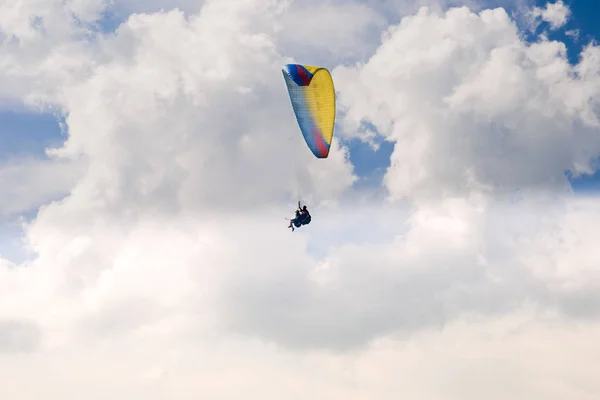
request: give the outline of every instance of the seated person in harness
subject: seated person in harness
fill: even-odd
[[[300,202],[298,202],[298,210],[295,211],[295,218],[291,219],[288,228],[291,228],[294,232],[294,226],[298,228],[302,225],[308,225],[311,221],[311,216],[307,209],[306,204],[302,207],[300,206]]]

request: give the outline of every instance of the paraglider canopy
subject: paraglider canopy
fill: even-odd
[[[299,126],[308,147],[317,158],[327,158],[328,156],[333,137],[336,111],[335,92],[331,75],[327,69],[320,67],[297,64],[287,64],[282,69],[292,106]]]

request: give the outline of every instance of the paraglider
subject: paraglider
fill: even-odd
[[[335,92],[332,77],[326,68],[296,64],[288,64],[283,67],[283,75],[287,86],[290,99],[299,127],[308,147],[317,158],[327,158],[328,156],[333,137],[336,109]]]
[[[303,225],[308,225],[311,221],[311,216],[308,210],[306,205],[301,207],[301,203],[298,201],[298,208],[295,212],[295,218],[291,219],[288,228],[291,228],[294,232],[294,227],[298,228]]]
[[[299,64],[287,64],[282,69],[291,103],[297,122],[306,144],[316,158],[325,159],[329,156],[330,148],[333,138],[336,113],[336,104],[335,91],[331,74],[326,68]],[[306,207],[300,208],[299,200],[295,218],[291,219],[288,227],[294,231],[294,226],[298,227],[311,223],[311,217]]]

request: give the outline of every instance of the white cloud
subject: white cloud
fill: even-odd
[[[113,220],[84,230],[87,237],[74,238],[71,232],[43,232],[41,223],[33,236],[45,244],[37,269],[42,276],[29,275],[28,279],[2,279],[15,287],[6,298],[21,306],[18,313],[35,319],[44,333],[41,349],[45,358],[34,353],[13,358],[7,371],[21,399],[34,398],[37,390],[76,399],[85,388],[100,387],[97,396],[129,393],[132,398],[215,396],[238,393],[273,398],[311,389],[318,398],[343,396],[360,399],[375,395],[385,398],[420,393],[421,398],[434,399],[446,391],[463,398],[480,398],[487,389],[494,398],[527,395],[531,398],[586,398],[579,386],[587,386],[591,394],[597,393],[597,374],[581,366],[592,362],[598,317],[588,311],[598,306],[594,265],[598,263],[593,240],[600,212],[595,201],[579,201],[571,211],[560,213],[560,204],[522,206],[515,210],[491,207],[482,212],[458,199],[417,212],[407,235],[368,246],[359,244],[332,250],[326,261],[313,261],[304,254],[303,237],[283,235],[274,215],[174,220],[143,224],[126,231]],[[560,265],[575,251],[588,263],[578,270],[589,280],[567,288],[556,284],[556,278],[576,277]],[[45,268],[52,268],[61,278],[50,283]],[[34,387],[21,383],[32,376],[41,376]],[[466,379],[489,384],[453,385]],[[412,379],[397,381],[398,370]],[[252,236],[238,228],[252,225]],[[31,297],[19,298],[27,286]],[[51,301],[52,311],[40,306]],[[66,394],[66,387],[82,387]],[[30,274],[25,268],[12,273]],[[551,245],[563,237],[563,245]],[[446,240],[451,232],[457,240]]]
[[[88,39],[91,27],[101,17],[105,4],[102,0],[23,0],[16,2],[9,0],[0,2],[0,45],[3,55],[0,65],[0,101],[5,104],[21,104],[25,103],[29,106],[46,107],[59,97],[64,87],[80,79],[88,77],[95,63],[96,48]]]
[[[380,35],[389,23],[397,23],[401,17],[412,14],[420,7],[425,5],[440,11],[451,6],[464,5],[477,8],[484,7],[485,3],[473,0],[287,0],[279,3],[287,6],[273,23],[278,31],[275,41],[284,55],[292,57],[299,62],[307,61],[313,64],[330,66],[343,62],[352,62],[365,59],[376,49]],[[111,4],[110,10],[121,17],[133,13],[150,13],[163,10],[178,9],[190,16],[200,11],[205,2],[194,0],[124,0]],[[510,6],[511,0],[505,6]]]
[[[68,163],[58,163],[51,160],[45,161],[16,159],[0,164],[0,186],[2,190],[2,196],[0,196],[0,218],[18,213],[32,210],[50,201],[55,200],[67,194],[76,182],[79,175],[78,170],[81,166]]]
[[[569,30],[565,32],[566,35],[570,37],[576,42],[579,40],[580,31],[579,29],[575,29],[573,30]]]
[[[60,61],[39,69],[16,53],[12,75],[0,68],[1,80],[25,75],[19,65],[40,81],[11,95],[39,99],[68,113],[69,141],[51,154],[61,161],[83,163],[67,198],[42,207],[36,219],[26,226],[27,245],[38,257],[17,266],[2,260],[0,271],[0,371],[11,385],[0,387],[0,398],[129,399],[260,398],[304,397],[358,399],[413,397],[586,399],[598,397],[598,374],[592,369],[598,326],[598,256],[594,249],[600,210],[596,200],[555,194],[563,167],[585,171],[599,146],[595,117],[599,86],[598,48],[588,46],[580,64],[572,68],[564,60],[562,45],[549,41],[525,46],[509,16],[499,9],[476,14],[457,8],[442,16],[422,11],[386,32],[381,48],[363,65],[333,69],[342,111],[339,120],[349,132],[366,118],[397,144],[387,183],[393,197],[409,196],[413,203],[361,204],[351,196],[352,170],[337,141],[329,160],[315,160],[301,142],[279,68],[294,55],[281,44],[289,39],[277,23],[303,10],[278,1],[243,0],[232,3],[209,1],[194,16],[172,11],[132,16],[115,34],[96,38],[93,45],[72,37],[52,36],[65,57],[82,47],[80,67],[65,71]],[[297,138],[304,195],[312,198],[313,224],[291,233],[282,217],[291,211],[284,199],[295,187],[291,137]],[[523,200],[511,206],[497,189],[523,186]],[[365,11],[357,30],[331,30],[354,37],[378,17]],[[329,57],[356,56],[347,45]],[[334,14],[337,2],[323,7]],[[539,187],[554,189],[548,197]],[[318,244],[321,256],[309,252]]]
[[[564,4],[562,0],[558,0],[557,2],[553,3],[548,2],[544,8],[538,7],[534,7],[531,11],[531,16],[535,25],[539,24],[539,19],[548,23],[549,23],[552,30],[558,29],[565,25],[571,13],[570,8]]]
[[[386,25],[385,16],[363,2],[349,2],[295,1],[290,9],[284,14],[279,22],[281,29],[279,36],[280,48],[300,62],[309,62],[315,64],[335,62],[339,59],[351,60],[364,58],[372,51],[378,34]]]
[[[132,14],[148,13],[149,14],[166,10],[170,10],[177,9],[187,14],[194,14],[198,13],[206,2],[205,0],[120,0],[110,4],[109,10],[117,15],[117,16],[125,19]]]
[[[71,156],[82,154],[91,160],[89,180],[82,184],[81,190],[101,190],[108,195],[107,201],[116,209],[132,202],[137,206],[178,207],[251,205],[264,201],[277,201],[294,187],[292,180],[295,175],[293,153],[294,147],[305,150],[297,132],[279,67],[287,61],[277,53],[269,35],[273,35],[271,21],[277,18],[279,5],[247,1],[232,9],[220,2],[208,3],[200,14],[187,20],[178,12],[133,17],[120,29],[116,39],[108,38],[102,45],[114,58],[102,66],[94,77],[85,83],[68,89],[70,137],[60,155]],[[345,189],[351,182],[350,170],[343,163],[343,151],[335,151],[327,162],[328,168],[317,168],[318,162],[307,152],[297,151],[305,190],[328,198]],[[131,153],[132,146],[139,150]]]
[[[340,107],[347,113],[346,130],[356,129],[364,119],[397,144],[391,160],[395,166],[389,170],[385,180],[393,196],[437,196],[447,193],[458,193],[469,187],[490,190],[511,191],[517,188],[568,188],[563,171],[569,169],[579,173],[592,171],[591,163],[600,150],[597,115],[600,76],[595,73],[598,48],[590,45],[582,55],[582,61],[575,68],[568,64],[564,45],[558,42],[542,41],[528,45],[520,39],[516,26],[503,9],[485,10],[476,15],[465,8],[452,9],[445,15],[432,14],[425,7],[415,16],[404,19],[400,25],[390,29],[378,51],[365,64],[354,67],[339,67],[333,72],[340,91]]]

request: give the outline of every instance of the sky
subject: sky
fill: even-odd
[[[0,373],[12,384],[0,386],[2,399],[267,399],[295,398],[338,399],[597,399],[600,394],[597,336],[600,331],[600,260],[595,239],[600,233],[600,46],[600,5],[593,1],[463,0],[238,0],[143,0],[25,0],[0,2],[0,184]],[[327,67],[335,79],[337,108],[335,135],[328,159],[316,159],[304,143],[295,120],[280,68],[291,61]],[[286,226],[299,197],[310,207],[312,223],[293,232]]]

